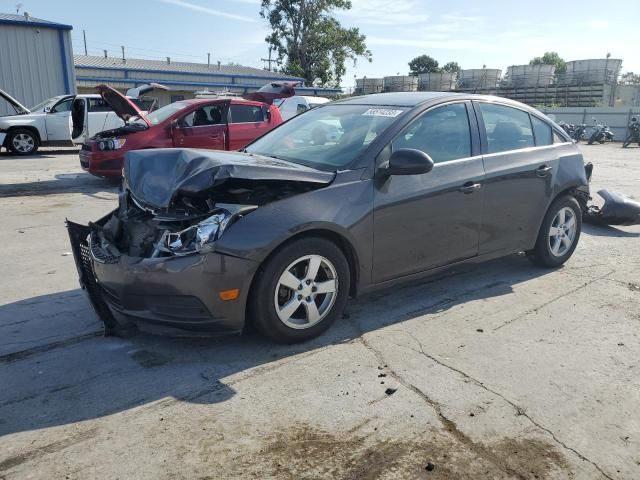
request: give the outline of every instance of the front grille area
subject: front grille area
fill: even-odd
[[[112,255],[105,249],[101,247],[99,243],[95,240],[93,232],[91,232],[89,241],[91,252],[95,260],[101,263],[108,264],[113,264],[118,262],[119,258]]]

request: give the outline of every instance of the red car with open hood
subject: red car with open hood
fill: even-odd
[[[281,123],[282,118],[278,109],[272,102],[277,98],[284,98],[294,95],[294,82],[276,82],[264,86],[257,91],[241,97],[224,97],[178,101],[147,114],[143,113],[136,104],[116,90],[106,85],[95,87],[102,97],[125,122],[123,127],[101,132],[86,141],[80,150],[80,164],[83,169],[94,175],[102,177],[120,177],[126,151],[154,148],[182,147],[227,150],[238,150]],[[83,130],[85,119],[80,112],[72,112],[74,130]]]

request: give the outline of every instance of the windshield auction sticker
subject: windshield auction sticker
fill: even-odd
[[[392,117],[396,117],[402,113],[402,110],[386,109],[381,109],[375,108],[377,109],[369,109],[362,114],[364,116],[373,116]]]

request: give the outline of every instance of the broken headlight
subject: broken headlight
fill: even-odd
[[[211,249],[213,243],[218,240],[230,223],[240,217],[243,213],[248,212],[256,208],[256,206],[232,206],[235,208],[225,209],[218,209],[214,214],[197,224],[177,232],[164,231],[157,245],[157,250],[176,255],[185,255],[205,252]]]

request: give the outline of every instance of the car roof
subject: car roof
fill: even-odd
[[[336,103],[362,105],[397,106],[402,107],[413,107],[432,100],[448,97],[454,98],[466,95],[449,92],[391,92],[389,93],[381,93],[352,97],[344,100],[340,100]]]
[[[231,101],[232,103],[255,104],[262,104],[262,102],[255,101],[244,99],[240,97],[227,97],[222,96],[220,97],[204,98],[200,98],[186,99],[181,101],[190,105],[205,104],[219,102],[224,102]]]

